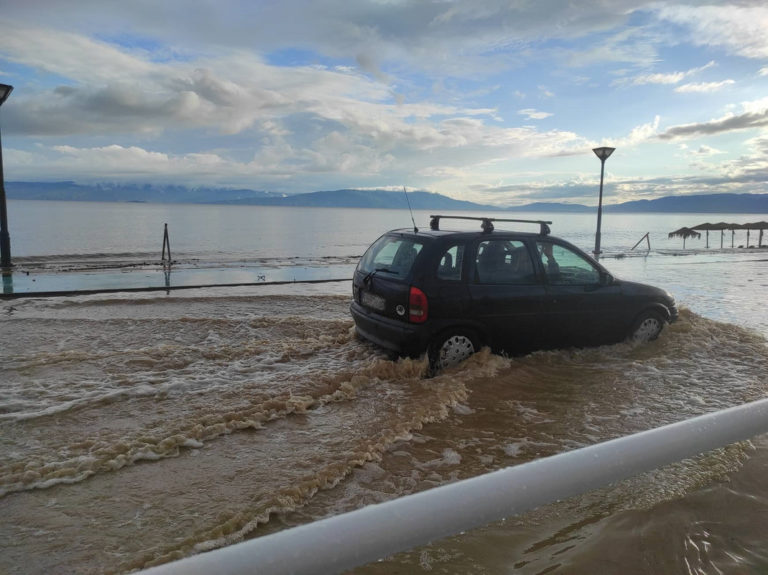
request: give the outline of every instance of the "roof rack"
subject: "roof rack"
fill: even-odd
[[[540,235],[548,235],[551,231],[549,225],[553,223],[551,221],[535,220],[513,219],[506,219],[482,217],[457,216],[435,215],[430,215],[430,229],[436,231],[440,229],[439,224],[441,219],[456,219],[481,221],[481,227],[484,233],[490,233],[494,230],[494,226],[492,222],[508,222],[536,224],[540,225]]]

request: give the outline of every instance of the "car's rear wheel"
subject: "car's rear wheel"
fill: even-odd
[[[640,314],[636,320],[630,333],[630,341],[637,343],[643,343],[652,341],[658,338],[664,326],[664,320],[660,314],[654,311],[649,310]]]
[[[468,358],[476,352],[478,348],[477,338],[471,331],[463,330],[458,330],[445,332],[435,338],[430,345],[428,351],[429,361],[431,370],[434,372],[457,365]]]

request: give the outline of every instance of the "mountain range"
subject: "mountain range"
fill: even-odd
[[[402,209],[431,210],[553,212],[569,212],[573,213],[594,212],[597,207],[577,204],[539,202],[518,206],[493,206],[458,200],[436,193],[420,191],[408,192],[407,196],[401,191],[348,189],[294,194],[290,195],[244,189],[189,187],[172,185],[162,186],[127,184],[107,184],[87,185],[66,182],[6,182],[5,186],[8,199],[118,202],[199,203],[241,205],[260,205],[294,207],[329,207]],[[753,213],[768,214],[768,194],[712,194],[706,195],[674,196],[604,205],[604,211],[638,213],[647,212],[730,213]]]

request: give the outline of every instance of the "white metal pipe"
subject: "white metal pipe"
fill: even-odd
[[[146,575],[208,574],[233,575],[259,574],[286,575],[338,573],[435,540],[521,513],[542,505],[583,493],[704,452],[768,432],[768,398],[758,401],[508,468],[379,504],[152,568],[142,572]]]

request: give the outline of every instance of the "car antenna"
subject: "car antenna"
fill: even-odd
[[[418,233],[418,229],[416,225],[410,203],[405,185],[403,187],[407,202],[408,202],[409,211],[410,213],[413,225],[414,233]]]

